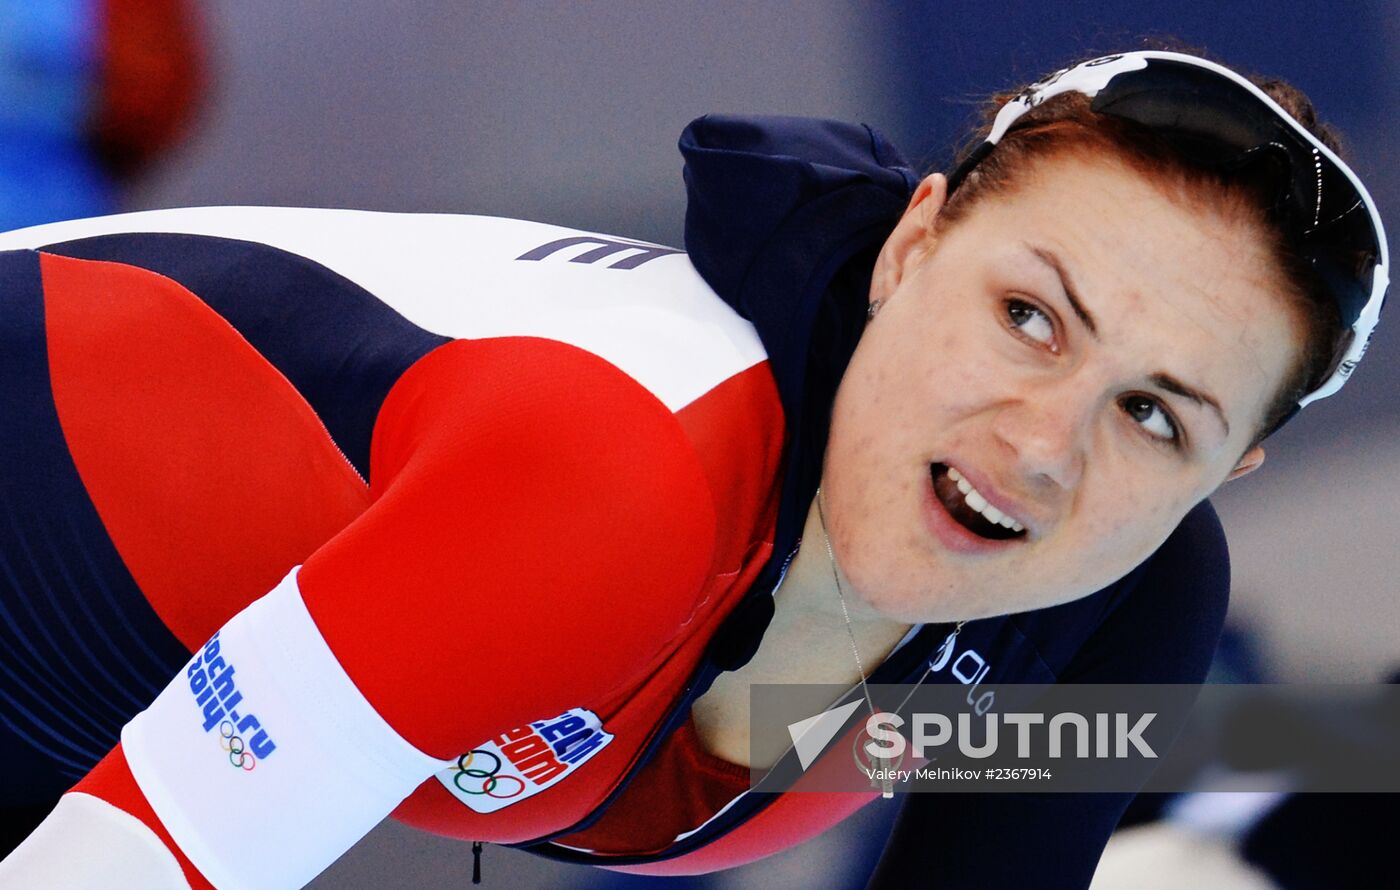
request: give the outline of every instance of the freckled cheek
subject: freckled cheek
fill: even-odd
[[[1080,515],[1079,534],[1086,546],[1092,549],[1120,546],[1144,525],[1144,520],[1153,509],[1142,492],[1136,491],[1122,481],[1104,479],[1090,492],[1082,492],[1078,500]]]
[[[844,457],[843,463],[864,467],[868,477],[878,464],[886,474],[908,463],[912,456],[924,458],[949,436],[957,424],[998,398],[997,390],[1007,385],[987,355],[987,345],[957,319],[944,317],[936,324],[883,315],[866,333],[842,383],[834,415],[829,455]],[[878,480],[866,477],[861,481],[870,485]]]
[[[891,384],[898,389],[903,410],[917,410],[922,414],[937,414],[945,418],[955,417],[995,399],[997,388],[1003,384],[996,368],[984,360],[976,360],[965,352],[931,350],[902,370]]]
[[[1126,573],[1149,556],[1167,536],[1185,511],[1178,498],[1168,499],[1145,492],[1122,491],[1119,497],[1088,511],[1089,515],[1081,529],[1086,558],[1083,564],[1085,574],[1103,574],[1098,583],[1106,583]]]
[[[828,452],[833,458],[840,455],[868,454],[888,437],[893,420],[899,416],[898,406],[892,405],[888,392],[871,379],[850,375],[843,383],[833,410]]]
[[[869,345],[869,356],[878,367],[874,379],[880,386],[907,391],[912,386],[929,386],[944,390],[952,386],[975,383],[990,372],[987,333],[970,311],[953,311],[926,302],[900,316],[881,317],[867,332],[870,343],[862,342],[862,351]]]
[[[980,326],[967,324],[959,331],[946,333],[941,339],[938,348],[930,354],[936,363],[932,371],[940,387],[949,399],[968,404],[980,404],[1000,398],[1021,379],[1017,367],[1010,362],[1008,353],[1002,350],[1000,338],[1008,336],[1004,332],[983,330]]]

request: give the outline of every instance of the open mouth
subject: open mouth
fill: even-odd
[[[955,521],[969,532],[984,539],[1001,541],[1021,539],[1026,536],[1025,528],[1019,521],[1002,513],[983,498],[958,471],[943,464],[935,463],[929,467],[936,497]]]

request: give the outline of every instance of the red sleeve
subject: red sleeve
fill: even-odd
[[[374,504],[272,591],[229,622],[158,699],[123,731],[123,744],[79,787],[143,819],[175,852],[196,887],[202,873],[217,883],[263,886],[317,874],[436,770],[481,739],[612,691],[645,673],[693,612],[711,561],[716,519],[703,469],[671,412],[640,385],[601,358],[566,344],[533,337],[446,343],[409,369],[389,394],[376,425],[370,465]],[[204,690],[202,656],[211,679],[251,738],[251,757],[218,745],[218,704]],[[361,776],[356,783],[326,783],[324,764]],[[587,660],[573,658],[579,639],[595,643]]]
[[[322,633],[362,692],[386,719],[417,746],[441,757],[454,757],[481,739],[590,699],[637,675],[693,611],[711,558],[715,533],[714,506],[699,462],[670,410],[632,379],[592,353],[553,340],[514,337],[448,343],[421,359],[392,390],[376,425],[370,461],[376,506],[306,561],[301,577],[304,598]],[[463,714],[463,683],[490,684],[490,716]],[[579,640],[608,643],[595,660],[572,660]]]

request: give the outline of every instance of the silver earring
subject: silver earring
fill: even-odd
[[[881,299],[875,299],[870,302],[867,311],[867,320],[873,320],[878,312],[882,304]]]

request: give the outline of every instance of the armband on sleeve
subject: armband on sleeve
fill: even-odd
[[[205,878],[221,890],[300,888],[357,841],[419,786],[475,743],[528,721],[611,693],[646,673],[694,612],[714,553],[715,513],[704,471],[670,410],[612,365],[575,347],[532,337],[455,342],[427,355],[398,382],[380,412],[370,473],[375,499],[369,509],[208,640],[153,703],[126,726],[111,771],[120,780],[104,793],[94,771],[80,786],[136,815],[171,848],[192,880]],[[559,661],[580,639],[609,641],[587,660]]]
[[[181,675],[123,730],[122,742],[133,777],[181,850],[219,888],[302,887],[375,825],[426,778],[450,764],[416,749],[383,720],[362,696],[326,644],[306,608],[293,570],[276,588],[230,621],[193,657]]]

